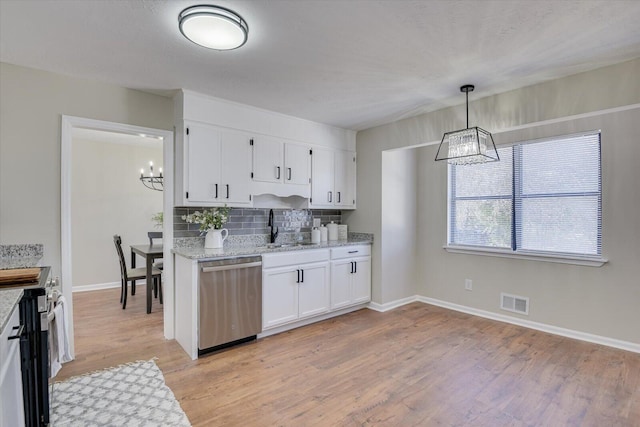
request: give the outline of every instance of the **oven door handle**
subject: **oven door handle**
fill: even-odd
[[[21,326],[17,326],[13,327],[14,331],[16,329],[18,329],[15,335],[11,336],[8,337],[8,340],[12,340],[21,338],[22,334],[23,336],[25,326],[23,325],[19,325]]]

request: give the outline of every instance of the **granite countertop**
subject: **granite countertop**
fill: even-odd
[[[6,269],[27,268],[36,267],[43,255],[44,248],[43,244],[10,244],[8,245],[0,245],[0,269]]]
[[[319,244],[311,244],[307,242],[299,244],[295,243],[291,243],[273,247],[266,245],[261,246],[251,245],[226,246],[220,249],[206,249],[202,246],[194,247],[177,247],[172,249],[172,252],[185,258],[202,261],[207,261],[219,259],[261,255],[268,253],[305,250],[329,248],[362,244],[369,245],[373,243],[373,235],[365,233],[350,233],[348,240],[340,240],[324,242]]]
[[[14,289],[0,290],[0,334],[3,333],[9,319],[14,309],[20,300],[23,294],[23,289]]]

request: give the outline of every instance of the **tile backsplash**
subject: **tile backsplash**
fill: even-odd
[[[340,224],[342,219],[341,210],[283,209],[273,209],[275,226],[279,228],[279,235],[300,233],[309,233],[312,227],[312,218],[320,218],[323,225],[332,222]],[[228,231],[230,236],[251,235],[267,235],[271,232],[268,225],[269,208],[231,208],[228,221],[224,226]],[[199,224],[189,224],[181,218],[185,215],[191,214],[197,211],[202,211],[209,208],[195,207],[176,207],[174,211],[174,238],[196,237],[200,236]]]

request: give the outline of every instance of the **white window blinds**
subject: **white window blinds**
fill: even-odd
[[[600,132],[589,133],[519,144],[499,149],[500,162],[466,166],[450,166],[449,205],[449,244],[509,249],[519,252],[587,256],[601,256],[601,177]]]

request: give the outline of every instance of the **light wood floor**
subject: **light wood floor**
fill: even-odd
[[[74,294],[77,360],[65,365],[57,379],[133,361],[155,357],[170,387],[194,426],[608,426],[640,426],[640,355],[565,338],[418,303],[411,304],[386,313],[364,310],[267,338],[193,361],[189,359],[176,342],[164,340],[162,334],[162,310],[155,299],[152,314],[145,314],[144,291],[132,298],[124,311],[118,307],[119,289]]]

